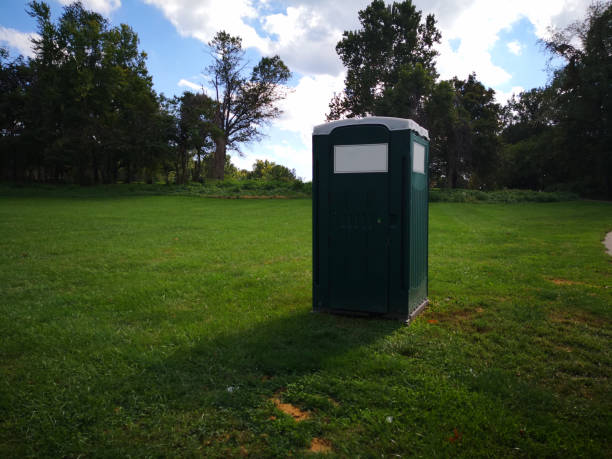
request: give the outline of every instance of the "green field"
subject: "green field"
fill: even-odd
[[[612,335],[612,258],[604,253],[602,239],[612,228],[612,203],[591,202],[499,204],[433,203],[430,207],[430,308],[409,326],[392,322],[311,314],[311,200],[222,200],[180,196],[44,197],[43,192],[0,197],[0,457],[45,456],[199,456],[218,457],[310,455],[311,448],[343,457],[453,456],[610,457],[612,432],[611,347]]]

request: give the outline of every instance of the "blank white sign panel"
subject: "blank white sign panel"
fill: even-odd
[[[334,146],[334,173],[384,173],[388,171],[388,144],[385,143],[381,144],[343,145],[338,145]]]
[[[420,144],[415,142],[413,145],[413,172],[425,174],[425,147]]]

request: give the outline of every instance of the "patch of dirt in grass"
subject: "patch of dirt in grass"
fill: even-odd
[[[484,312],[483,308],[479,307],[477,308],[468,308],[459,310],[430,312],[426,314],[425,318],[429,324],[435,324],[440,323],[454,325],[467,331],[471,331],[479,333],[485,333],[491,330],[490,328],[479,324],[472,324],[473,319],[477,317]]]
[[[585,285],[583,282],[567,280],[568,279],[554,278],[553,279],[549,279],[550,281],[551,282],[557,285]]]
[[[600,327],[608,326],[610,322],[605,319],[581,310],[574,310],[570,311],[566,310],[554,310],[549,313],[548,316],[549,321],[559,324],[568,325],[590,325]]]
[[[166,261],[169,259],[175,258],[178,256],[177,255],[174,248],[171,248],[167,249],[163,249],[161,254],[157,257],[151,259],[151,262],[156,263],[158,263]]]
[[[609,287],[602,285],[592,284],[585,282],[580,281],[576,281],[560,278],[548,278],[547,280],[550,282],[560,286],[582,286],[599,289],[603,288],[607,289]]]
[[[567,353],[572,353],[573,351],[574,350],[570,347],[565,345],[553,345],[554,349],[558,351],[561,351]]]
[[[447,311],[441,312],[443,311],[432,312],[426,315],[427,322],[431,324],[435,324],[441,322],[451,323],[456,324],[460,324],[473,318],[475,314],[476,310],[466,309],[460,309],[462,310]]]
[[[171,306],[170,310],[175,311],[193,311],[194,309],[193,304],[191,303],[186,302],[184,303],[178,303]]]
[[[274,404],[278,410],[292,417],[295,421],[299,422],[310,418],[310,414],[308,411],[304,411],[297,407],[289,403],[283,403],[280,399],[280,395],[276,395],[271,399]]]
[[[466,309],[461,310],[450,311],[440,312],[432,312],[427,315],[427,322],[431,324],[435,324],[441,322],[445,322],[449,323],[458,324],[462,322],[471,319],[475,313],[473,311]]]
[[[323,454],[331,452],[332,448],[331,443],[327,440],[316,437],[312,439],[309,451],[315,453],[319,453]]]

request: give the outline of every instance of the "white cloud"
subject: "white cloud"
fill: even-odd
[[[242,36],[244,47],[254,47],[263,54],[278,53],[291,69],[305,75],[321,74],[338,75],[342,69],[334,48],[344,30],[359,29],[357,12],[368,4],[371,0],[351,0],[349,9],[345,3],[325,0],[283,0],[280,11],[270,15],[271,3],[267,0],[142,0],[159,8],[183,36],[193,37],[207,43],[218,30],[225,30],[232,34]],[[549,26],[562,27],[582,16],[591,0],[515,0],[511,2],[486,0],[416,0],[417,9],[423,9],[423,14],[434,13],[443,35],[443,41],[439,46],[438,69],[442,78],[465,77],[474,70],[485,84],[492,86],[500,85],[510,80],[512,74],[492,62],[491,49],[499,38],[500,31],[509,30],[516,21],[524,17],[534,25],[536,37],[546,38]],[[456,51],[452,50],[448,40],[461,38],[461,44]],[[117,4],[121,0],[106,0]],[[90,0],[95,3],[104,0]]]
[[[491,55],[488,49],[481,46],[475,46],[473,42],[462,40],[456,51],[452,51],[449,40],[444,40],[438,47],[439,55],[437,61],[437,68],[441,79],[449,79],[456,76],[460,78],[465,79],[471,72],[476,72],[478,79],[488,86],[496,86],[504,84],[511,79],[512,75],[501,67],[493,64]]]
[[[82,0],[83,6],[87,9],[95,11],[103,15],[107,16],[113,11],[117,9],[121,6],[121,0]],[[68,5],[74,3],[75,0],[57,0],[63,5]]]
[[[510,89],[511,90],[506,92],[498,90],[496,91],[495,96],[496,102],[502,105],[505,105],[510,98],[514,95],[518,95],[520,93],[524,91],[524,88],[520,86],[514,86]]]
[[[209,42],[218,31],[222,30],[242,38],[244,47],[254,47],[264,54],[268,54],[269,44],[269,39],[260,36],[255,29],[247,22],[257,20],[258,13],[251,0],[143,0],[148,4],[153,5],[160,9],[175,27],[181,35],[193,37],[205,43]]]
[[[286,14],[275,14],[267,16],[263,19],[263,30],[278,38],[270,44],[270,50],[274,53],[280,55],[290,69],[303,74],[324,74],[337,75],[342,69],[342,65],[335,51],[335,45],[341,39],[342,31],[331,26],[332,23],[315,9],[300,6],[287,8]]]
[[[33,57],[34,53],[32,47],[32,38],[37,38],[40,36],[35,33],[26,33],[10,28],[0,26],[0,43],[16,49],[21,54],[27,57]]]
[[[180,79],[180,81],[176,84],[180,87],[187,87],[195,91],[202,91],[202,86],[185,79]]]
[[[518,40],[513,40],[515,41],[508,42],[507,45],[507,49],[513,54],[520,56],[522,53],[523,46],[521,44]]]
[[[434,13],[439,22],[443,37],[443,41],[438,47],[440,54],[438,58],[438,71],[443,79],[455,77],[465,78],[474,70],[479,78],[486,86],[498,87],[510,81],[512,76],[509,71],[493,63],[491,52],[492,48],[499,39],[499,32],[509,31],[518,20],[525,18],[534,25],[535,33],[538,38],[548,38],[548,28],[553,27],[561,28],[583,16],[591,0],[515,0],[511,2],[484,0],[461,0],[459,6],[455,0],[445,0],[429,1],[421,0],[416,2],[418,8],[422,8],[425,13]],[[449,40],[459,38],[462,42],[456,51],[452,50]]]
[[[328,111],[328,105],[334,93],[343,90],[344,72],[338,76],[323,75],[305,76],[300,79],[297,85],[285,100],[281,102],[280,106],[284,113],[275,123],[276,127],[299,134],[303,145],[310,148],[312,129],[315,125],[325,122],[325,116]]]
[[[371,0],[352,0],[349,8],[338,2],[329,2],[325,0],[285,0],[280,12],[271,13],[270,2],[266,0],[142,0],[160,9],[181,35],[195,38],[206,44],[211,40],[217,31],[222,30],[241,37],[245,48],[254,48],[264,55],[279,54],[292,71],[304,74],[321,74],[338,75],[343,69],[335,50],[335,46],[344,30],[358,28],[357,11],[368,4]]]
[[[492,62],[491,49],[498,39],[498,35],[501,30],[508,29],[514,22],[520,18],[520,12],[515,6],[515,2],[500,2],[493,5],[492,1],[474,0],[466,3],[451,16],[440,16],[440,26],[442,30],[443,40],[439,46],[438,71],[443,79],[455,77],[466,78],[470,73],[475,71],[478,77],[485,85],[495,87],[503,84],[511,80],[511,73]],[[461,41],[456,51],[452,50],[449,41],[458,37]]]

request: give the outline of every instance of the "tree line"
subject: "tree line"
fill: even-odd
[[[152,88],[152,81],[145,64],[146,54],[138,50],[138,38],[132,29],[125,25],[113,27],[99,14],[85,10],[80,3],[68,6],[56,24],[52,21],[50,7],[42,2],[30,2],[28,12],[36,21],[40,37],[32,40],[34,57],[26,60],[22,57],[9,62],[7,53],[3,51],[1,68],[2,102],[2,175],[4,179],[39,181],[68,181],[83,184],[116,182],[122,169],[125,180],[130,181],[140,172],[150,176],[166,152],[163,131],[167,121]]]
[[[205,70],[213,94],[187,92],[171,99],[155,93],[135,31],[125,24],[114,27],[99,14],[85,9],[79,1],[66,7],[54,23],[48,4],[34,0],[28,4],[28,12],[37,22],[38,38],[33,39],[34,57],[11,59],[5,49],[0,50],[0,176],[3,180],[76,183],[85,184],[164,180],[182,183],[210,178],[282,177],[292,181],[296,172],[272,163],[260,162],[250,171],[239,171],[229,160],[228,151],[238,151],[243,143],[260,139],[262,127],[281,114],[277,104],[286,94],[285,85],[292,73],[278,56],[264,57],[247,72],[241,39],[219,31],[209,44],[212,64]],[[561,58],[563,64],[553,71],[549,84],[514,95],[504,107],[495,101],[495,92],[480,82],[474,72],[465,79],[440,80],[435,63],[440,35],[434,15],[423,17],[410,0],[387,5],[383,0],[375,0],[359,13],[361,29],[345,32],[335,48],[346,69],[345,89],[330,101],[328,120],[368,116],[392,116],[414,119],[430,131],[430,176],[432,186],[475,189],[524,188],[536,190],[567,190],[590,196],[612,197],[611,110],[612,86],[612,1],[592,4],[584,21],[554,32],[542,45],[551,57]]]
[[[376,115],[411,118],[430,130],[430,177],[432,185],[451,188],[464,187],[477,189],[522,188],[537,190],[567,190],[590,196],[612,197],[611,107],[612,101],[612,2],[594,3],[589,9],[586,19],[554,33],[542,44],[551,57],[560,57],[564,64],[554,71],[550,83],[542,88],[536,88],[514,95],[504,107],[495,101],[495,92],[481,83],[474,72],[465,79],[439,80],[435,65],[435,44],[442,39],[433,14],[424,18],[409,0],[388,5],[382,0],[375,0],[358,14],[362,29],[345,32],[336,49],[347,71],[344,91],[335,95],[330,103],[329,120]]]
[[[204,176],[222,180],[227,173],[237,176],[262,176],[259,165],[255,163],[253,172],[241,171],[231,165],[227,150],[238,151],[242,143],[258,139],[261,134],[261,127],[281,114],[276,103],[285,96],[285,83],[290,77],[290,71],[278,56],[264,57],[246,74],[241,39],[220,31],[208,45],[213,62],[206,70],[215,96],[190,92],[171,98],[156,94],[146,67],[146,54],[140,50],[137,34],[127,25],[112,27],[105,18],[76,2],[66,7],[57,21],[52,21],[50,6],[44,2],[33,1],[28,4],[28,13],[36,20],[39,37],[32,40],[34,57],[10,59],[7,49],[0,49],[0,177],[5,180],[89,184],[141,181],[152,182],[160,177],[179,183],[201,181]],[[278,165],[274,176],[295,178],[295,172]]]

